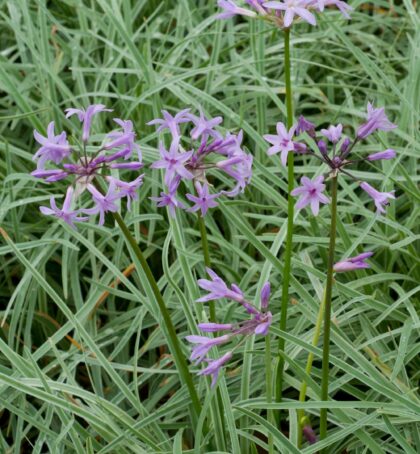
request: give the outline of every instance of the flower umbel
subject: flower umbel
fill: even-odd
[[[33,158],[38,160],[37,169],[32,172],[33,177],[43,179],[48,183],[69,178],[71,182],[69,186],[62,210],[57,209],[53,196],[51,200],[51,208],[40,207],[42,214],[53,215],[62,219],[74,228],[74,222],[86,221],[89,217],[81,217],[77,214],[84,213],[91,216],[99,214],[99,225],[103,225],[105,218],[105,213],[119,211],[118,200],[127,197],[127,209],[130,210],[132,201],[138,199],[137,191],[143,180],[143,175],[138,176],[134,181],[127,182],[109,174],[111,169],[128,170],[137,170],[143,166],[141,160],[141,152],[135,141],[135,134],[131,121],[115,118],[114,122],[123,130],[109,133],[104,144],[96,146],[96,150],[92,152],[88,150],[87,145],[90,138],[90,130],[93,116],[101,112],[111,111],[101,104],[88,106],[86,110],[70,108],[65,110],[67,118],[75,115],[83,125],[82,132],[82,148],[68,144],[65,131],[55,136],[53,121],[47,127],[47,138],[34,131],[35,140],[42,145]],[[73,211],[70,204],[85,196],[81,194],[90,194],[94,206]],[[98,188],[102,185],[107,185],[107,191],[104,195]],[[47,164],[55,164],[58,168],[46,169]],[[130,162],[133,152],[135,152],[135,160]]]
[[[272,313],[267,311],[270,295],[270,285],[267,281],[262,288],[260,296],[260,305],[261,309],[256,308],[253,304],[246,300],[242,291],[237,285],[233,284],[229,287],[213,270],[206,268],[207,272],[212,280],[202,279],[198,280],[199,287],[210,292],[196,301],[200,303],[224,298],[232,300],[242,305],[253,318],[236,323],[223,324],[215,323],[200,323],[198,327],[200,331],[209,333],[221,331],[226,333],[221,336],[213,338],[193,335],[185,338],[190,342],[196,345],[193,349],[190,359],[198,364],[203,361],[207,362],[208,366],[198,373],[200,375],[213,375],[212,388],[216,383],[221,367],[232,358],[234,350],[239,347],[243,341],[241,341],[227,353],[217,359],[213,359],[206,356],[209,353],[213,346],[225,344],[240,336],[244,338],[253,335],[267,335],[272,321]]]
[[[252,10],[238,5],[238,0],[218,0],[218,6],[224,11],[217,16],[218,19],[229,19],[237,15],[255,18],[259,17],[279,28],[290,28],[294,22],[304,21],[314,26],[316,25],[316,19],[314,13],[320,13],[324,12],[326,6],[332,6],[337,8],[346,19],[350,19],[349,13],[352,9],[347,3],[341,0],[292,0],[276,1],[254,0],[245,0],[245,2]]]
[[[242,131],[237,135],[228,133],[224,136],[216,129],[223,121],[222,117],[208,118],[200,107],[199,116],[190,113],[190,109],[185,109],[174,116],[163,110],[164,119],[155,119],[148,123],[159,125],[158,131],[169,130],[173,139],[168,151],[161,142],[160,146],[160,159],[154,162],[150,167],[165,170],[164,182],[168,190],[161,193],[161,198],[152,198],[162,206],[168,206],[171,215],[175,216],[175,209],[180,208],[191,212],[200,211],[202,216],[205,216],[209,208],[215,208],[218,204],[215,200],[223,195],[233,197],[244,191],[251,179],[252,173],[252,156],[244,151],[242,145],[243,136]],[[233,188],[212,193],[213,184],[209,182],[219,176],[222,171],[235,182]],[[187,193],[186,198],[194,204],[191,208],[176,199],[179,186],[183,183],[190,187],[189,180],[193,182],[195,193]],[[185,124],[183,133],[180,127],[180,123]]]
[[[360,141],[378,129],[387,131],[397,127],[388,120],[383,109],[374,109],[369,102],[368,107],[368,122],[358,128],[356,135],[353,140],[343,135],[344,128],[342,124],[332,125],[321,130],[322,139],[318,136],[313,123],[300,116],[297,124],[287,131],[282,123],[277,124],[278,136],[267,135],[263,137],[274,145],[267,150],[269,155],[280,152],[282,153],[282,164],[287,165],[287,154],[291,152],[314,157],[329,167],[330,171],[326,176],[320,176],[312,181],[306,177],[302,177],[301,181],[302,185],[291,192],[292,195],[300,197],[296,205],[298,209],[310,205],[314,215],[318,215],[320,203],[328,203],[329,199],[323,194],[325,187],[324,181],[325,177],[336,176],[340,173],[358,181],[348,170],[348,167],[362,161],[367,162],[393,159],[396,155],[395,150],[391,149],[371,154],[364,158],[350,159],[351,152],[355,152]],[[374,200],[378,213],[385,213],[384,206],[388,204],[388,200],[395,198],[394,191],[386,193],[379,192],[366,182],[361,182],[360,187],[366,191]],[[313,147],[314,142],[306,144],[301,141],[306,137],[300,135],[306,132],[317,144]]]

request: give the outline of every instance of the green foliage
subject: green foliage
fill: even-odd
[[[264,452],[270,432],[276,452],[300,452],[296,447],[298,396],[301,380],[308,377],[308,401],[303,405],[316,431],[320,407],[328,405],[331,428],[323,443],[304,447],[301,452],[314,453],[324,446],[331,452],[420,453],[419,343],[419,179],[420,19],[412,2],[351,2],[355,10],[349,23],[332,10],[320,17],[316,28],[298,24],[292,31],[292,76],[295,110],[320,125],[339,120],[349,131],[356,126],[369,100],[384,106],[398,130],[379,136],[382,147],[365,141],[361,150],[375,152],[392,146],[399,153],[396,160],[361,166],[355,174],[383,190],[396,190],[397,201],[387,208],[387,217],[377,217],[372,204],[353,181],[340,178],[337,259],[368,249],[375,250],[371,269],[338,276],[334,291],[330,389],[333,402],[320,402],[321,350],[310,345],[325,278],[329,209],[325,206],[315,220],[306,211],[296,215],[288,332],[271,329],[271,346],[274,359],[279,336],[287,340],[284,402],[268,404],[265,398],[265,339],[257,338],[240,347],[245,359],[232,362],[220,386],[226,434],[216,432],[214,402],[217,396],[200,377],[194,380],[203,405],[195,441],[191,434],[187,389],[180,384],[159,314],[141,275],[130,268],[132,259],[117,227],[108,221],[106,228],[85,224],[76,232],[42,216],[37,209],[53,194],[65,193],[64,182],[49,186],[27,175],[34,169],[32,157],[36,149],[32,129],[43,131],[52,118],[59,127],[71,127],[62,110],[99,101],[114,109],[116,116],[133,120],[147,164],[157,157],[157,134],[145,124],[161,111],[201,105],[212,115],[224,115],[227,128],[244,131],[246,147],[255,155],[254,180],[243,196],[225,202],[206,219],[213,267],[254,295],[269,278],[274,292],[271,307],[278,327],[285,237],[287,170],[267,155],[262,133],[273,132],[276,121],[284,121],[283,35],[262,24],[239,20],[215,21],[216,1],[170,0],[1,0],[0,5],[1,52],[0,57],[0,225],[9,236],[0,244],[0,295],[2,326],[0,330],[0,452],[66,453],[245,452]],[[181,339],[194,330],[203,308],[192,303],[199,295],[195,279],[204,274],[196,217],[184,212],[172,221],[147,198],[161,191],[160,173],[147,170],[147,180],[131,213],[122,213],[149,261]],[[303,157],[296,159],[296,174],[320,172],[316,162]],[[280,430],[267,421],[267,409],[281,409],[286,421]],[[216,303],[219,321],[236,319],[233,305]],[[312,377],[304,372],[308,351],[315,355]],[[93,129],[97,134],[113,116],[101,116]],[[182,340],[185,356],[190,352]]]

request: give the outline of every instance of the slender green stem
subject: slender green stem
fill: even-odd
[[[325,291],[319,308],[318,313],[312,341],[312,346],[316,347],[318,344],[320,336],[325,307]],[[304,410],[299,409],[298,412],[298,424],[299,428],[298,437],[298,448],[301,447],[303,435],[302,430],[305,424],[305,414]],[[306,397],[307,385],[306,380],[303,380],[301,385],[299,397],[299,402],[305,402]],[[305,371],[308,376],[310,376],[314,357],[314,355],[311,351],[308,355]]]
[[[271,369],[272,365],[271,350],[270,337],[268,334],[265,338],[265,351],[266,389],[266,397],[267,403],[272,403],[272,374]],[[274,454],[274,449],[273,436],[269,431],[268,438],[268,454]],[[267,409],[267,419],[271,424],[275,425],[275,419],[273,410]]]
[[[323,346],[322,369],[321,398],[324,402],[328,400],[329,370],[329,355],[330,341],[331,319],[332,294],[333,278],[333,272],[336,236],[337,206],[337,175],[333,175],[331,179],[331,212],[330,239],[328,257],[327,278],[325,300],[324,325],[324,337]],[[327,408],[322,408],[320,414],[320,438],[321,440],[325,438],[327,433]]]
[[[189,371],[187,360],[183,354],[175,328],[173,324],[168,310],[166,306],[162,295],[151,270],[139,246],[129,230],[123,219],[119,213],[111,213],[119,226],[127,242],[139,261],[152,290],[164,321],[165,327],[170,339],[170,343],[176,366],[180,374],[182,380],[188,389],[194,414],[194,419],[197,420],[201,410],[201,406],[196,389],[195,389],[192,377]]]
[[[211,263],[209,249],[207,234],[205,222],[204,218],[198,212],[198,220],[200,232],[202,247],[203,254],[205,266],[209,268],[211,267]],[[216,323],[216,317],[215,302],[211,300],[209,303],[210,321]]]
[[[282,291],[281,311],[280,322],[280,329],[286,332],[287,322],[287,312],[289,301],[289,290],[291,267],[291,261],[293,242],[294,210],[294,199],[291,193],[294,187],[294,160],[293,153],[288,153],[288,215],[287,228],[286,247],[284,259],[284,267]],[[286,96],[287,122],[287,126],[290,130],[293,124],[293,112],[291,74],[290,47],[290,29],[286,29],[284,37],[284,60],[285,74]],[[281,403],[282,397],[283,380],[284,370],[284,356],[280,354],[277,371],[276,401]],[[285,340],[280,337],[278,346],[279,352],[283,352],[285,348]]]
[[[206,267],[211,268],[211,261],[207,233],[204,216],[203,218],[199,212],[198,215],[198,220],[201,238],[202,248],[203,253],[204,263]],[[224,417],[222,412],[223,404],[222,398],[219,388],[216,393],[216,401],[215,410],[217,413],[215,424],[219,433],[222,438],[224,444],[225,441],[225,432],[223,424]],[[210,321],[216,323],[216,307],[214,301],[209,301],[209,309]]]

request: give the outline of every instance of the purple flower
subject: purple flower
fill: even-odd
[[[242,15],[251,17],[255,17],[257,15],[255,12],[248,10],[244,8],[241,8],[236,5],[233,0],[218,0],[218,6],[222,8],[224,11],[216,16],[217,19],[228,19],[236,15]]]
[[[68,118],[75,114],[76,114],[80,122],[83,122],[83,128],[82,139],[85,143],[89,140],[92,117],[98,113],[106,111],[109,112],[113,110],[107,109],[105,105],[101,104],[96,104],[88,106],[86,110],[82,109],[69,108],[65,110],[66,112],[66,118]]]
[[[115,202],[121,198],[121,194],[116,191],[116,184],[112,179],[108,188],[108,192],[104,195],[99,192],[92,184],[88,184],[87,189],[92,195],[92,199],[96,206],[93,208],[84,210],[85,213],[93,215],[99,213],[100,217],[99,221],[99,225],[103,225],[105,220],[105,212],[118,212],[118,207]]]
[[[322,4],[326,6],[335,6],[339,9],[343,16],[347,19],[351,19],[350,15],[348,13],[349,11],[353,11],[353,8],[344,1],[340,0],[317,0],[318,4]],[[321,11],[323,10],[323,6],[320,10]]]
[[[354,257],[346,259],[342,261],[338,262],[334,265],[334,272],[346,272],[361,269],[369,268],[371,266],[365,262],[366,259],[371,257],[374,253],[369,251]]]
[[[207,119],[204,114],[204,113],[200,107],[200,116],[198,117],[194,115],[190,115],[191,120],[195,125],[194,129],[191,131],[191,135],[192,139],[196,140],[200,137],[205,135],[218,138],[220,135],[219,133],[213,130],[215,126],[219,125],[224,119],[220,116],[216,117],[212,119]]]
[[[366,159],[370,161],[383,160],[389,160],[395,158],[396,154],[395,150],[391,149],[387,149],[387,150],[369,155]]]
[[[201,323],[197,325],[199,329],[204,332],[214,332],[226,330],[231,331],[234,325],[230,324],[207,323]]]
[[[203,336],[191,335],[186,337],[186,338],[190,343],[197,344],[193,349],[190,358],[191,361],[195,361],[197,364],[201,362],[212,347],[214,346],[223,344],[229,341],[230,337],[229,335],[224,335],[220,337],[212,338],[207,337]]]
[[[294,150],[294,143],[292,140],[295,132],[296,126],[293,126],[288,132],[285,126],[282,122],[278,122],[276,127],[277,135],[265,135],[263,136],[265,140],[273,145],[268,151],[268,155],[272,155],[281,152],[281,161],[284,167],[287,163],[288,153]]]
[[[179,153],[179,139],[172,141],[169,151],[166,150],[162,142],[160,143],[159,148],[161,159],[154,162],[151,166],[151,168],[158,169],[166,169],[165,179],[165,183],[168,187],[177,175],[187,179],[191,179],[195,176],[189,171],[185,167],[186,162],[192,157],[193,153],[192,151],[189,152]]]
[[[109,175],[109,169],[130,170],[137,170],[143,167],[140,150],[134,142],[135,137],[132,122],[118,119],[113,119],[124,131],[114,131],[106,137],[113,140],[104,146],[98,147],[93,153],[84,146],[81,153],[71,149],[66,139],[66,132],[61,133],[58,137],[54,135],[54,122],[50,123],[48,127],[48,135],[45,139],[35,130],[35,138],[43,145],[34,158],[39,158],[38,167],[32,174],[35,178],[41,178],[48,182],[52,182],[72,178],[71,186],[75,186],[74,197],[79,197],[84,193],[90,195],[95,204],[93,208],[79,210],[92,216],[100,212],[100,223],[103,224],[105,211],[117,211],[116,199],[127,197],[127,208],[130,209],[132,200],[138,200],[137,192],[142,183],[143,176],[139,176],[133,181],[127,182]],[[89,136],[89,131],[92,118],[96,113],[103,111],[111,111],[101,104],[90,106],[86,110],[67,108],[67,118],[76,115],[83,124],[83,131],[85,144]],[[108,190],[108,194],[104,196],[92,185],[97,178],[105,179],[111,183]],[[43,168],[47,160],[54,161],[57,167],[60,163],[60,168],[52,169]],[[127,161],[133,150],[137,150],[140,161]],[[107,155],[108,149],[122,147],[124,148]],[[40,211],[47,213],[44,208]],[[124,158],[123,162],[117,161]],[[64,159],[68,161],[62,163]]]
[[[296,135],[299,135],[305,132],[309,132],[307,133],[312,137],[314,136],[315,132],[315,125],[311,122],[305,119],[304,115],[300,115],[296,128]]]
[[[114,177],[110,176],[107,177],[107,180],[114,183],[116,187],[120,189],[120,191],[118,194],[119,198],[127,197],[127,208],[130,212],[131,208],[131,201],[138,200],[138,189],[143,183],[144,174],[142,174],[133,181],[129,182],[125,182]]]
[[[259,15],[266,16],[267,14],[267,10],[262,6],[265,1],[266,0],[245,0],[245,2],[251,6],[253,8],[261,14]]]
[[[163,130],[168,129],[171,133],[174,140],[180,137],[180,131],[179,124],[185,123],[190,121],[190,117],[187,115],[191,109],[184,109],[179,112],[174,116],[165,110],[162,111],[163,119],[155,119],[147,123],[147,125],[159,125],[157,132],[161,132]]]
[[[342,143],[340,148],[341,156],[342,158],[346,156],[348,151],[349,151],[351,143],[351,141],[347,136]]]
[[[207,182],[202,185],[196,180],[195,187],[197,192],[197,196],[190,194],[186,194],[187,199],[194,202],[194,206],[188,209],[188,211],[193,212],[200,210],[203,217],[205,216],[209,208],[212,208],[218,206],[218,203],[214,201],[219,197],[219,194],[210,194]]]
[[[198,279],[198,284],[201,288],[210,292],[210,293],[196,300],[196,302],[206,302],[219,299],[226,298],[231,299],[240,303],[244,302],[244,297],[242,291],[236,286],[231,289],[229,289],[227,285],[214,271],[209,268],[205,268],[208,274],[212,280],[202,279]]]
[[[378,130],[388,131],[397,128],[397,125],[391,123],[386,116],[384,108],[379,108],[375,109],[371,103],[368,103],[367,108],[367,122],[360,126],[357,132],[357,137],[360,139],[364,139],[375,131]]]
[[[325,184],[323,184],[324,178],[323,176],[318,176],[312,181],[306,177],[301,177],[301,184],[303,185],[295,189],[291,193],[291,195],[300,197],[296,205],[296,209],[300,209],[310,204],[312,212],[315,216],[319,214],[319,204],[321,203],[325,204],[329,203],[329,199],[322,193],[325,189]]]
[[[205,302],[225,298],[231,299],[241,304],[253,318],[235,323],[224,324],[214,323],[199,323],[198,328],[204,332],[208,332],[227,331],[228,333],[215,339],[199,336],[192,336],[186,337],[189,341],[198,345],[194,347],[191,356],[191,360],[204,361],[208,362],[209,366],[198,374],[201,375],[213,375],[213,380],[212,387],[216,382],[218,374],[222,366],[232,357],[233,351],[229,352],[220,358],[216,360],[205,357],[213,346],[224,344],[236,337],[243,336],[260,335],[267,336],[272,322],[272,316],[271,312],[266,312],[270,295],[270,285],[267,281],[263,286],[260,297],[262,311],[259,310],[246,300],[240,288],[233,283],[230,289],[225,282],[211,269],[206,268],[211,280],[203,279],[199,279],[198,283],[200,287],[210,292],[196,302]],[[233,350],[242,344],[239,342]]]
[[[36,170],[32,172],[30,174],[36,178],[41,178],[48,182],[53,182],[58,181],[64,179],[68,176],[68,173],[58,169],[53,169],[49,170]]]
[[[252,175],[252,169],[253,157],[242,149],[243,132],[241,131],[236,135],[228,132],[225,137],[213,128],[222,122],[222,116],[207,120],[201,108],[199,117],[192,114],[187,109],[173,116],[164,111],[164,119],[153,120],[153,124],[160,124],[158,130],[169,128],[172,132],[173,140],[168,152],[160,143],[160,153],[161,159],[153,163],[151,167],[165,169],[165,185],[169,188],[161,193],[161,197],[153,199],[161,206],[169,206],[171,215],[175,215],[175,208],[187,209],[194,212],[200,210],[203,216],[209,208],[217,206],[215,199],[222,195],[232,197],[243,191],[250,182]],[[207,179],[207,172],[222,171],[235,180],[234,187],[227,190],[223,189],[217,194],[209,194],[209,185]],[[176,200],[176,193],[183,179],[192,180],[199,194],[188,194],[187,198],[194,202],[194,206],[188,208]],[[182,136],[178,125],[180,123],[190,122],[184,130],[189,131],[189,136]],[[189,151],[184,151],[184,141],[188,143]]]
[[[34,138],[41,146],[34,156],[32,160],[38,160],[37,167],[38,170],[44,170],[47,161],[52,161],[56,164],[58,164],[65,158],[71,154],[71,148],[66,138],[66,133],[62,132],[56,136],[54,132],[54,123],[52,120],[47,127],[47,137],[42,136],[38,131],[34,130]]]
[[[330,125],[328,129],[322,129],[321,132],[328,140],[335,144],[336,143],[340,140],[343,128],[344,127],[340,124],[336,125],[338,126]]]
[[[79,217],[80,210],[72,210],[71,208],[74,191],[70,185],[67,190],[65,200],[64,200],[62,209],[59,209],[56,204],[54,196],[50,198],[50,202],[51,208],[43,206],[40,206],[40,211],[45,215],[51,215],[61,219],[72,227],[76,229],[74,222],[82,222],[88,220],[88,217]]]
[[[135,139],[136,135],[133,129],[133,125],[132,121],[128,120],[122,120],[114,117],[114,122],[118,124],[124,131],[115,131],[108,134],[106,138],[113,139],[110,143],[104,145],[103,149],[108,150],[122,146],[127,147],[119,153],[124,155],[125,159],[131,157],[133,151],[136,151],[138,157],[141,162],[142,158],[141,152],[139,146],[135,143]]]
[[[272,322],[272,316],[271,312],[268,312],[263,314],[259,314],[250,322],[257,322],[257,325],[254,330],[254,333],[258,335],[262,335],[266,336],[267,335]]]
[[[369,194],[369,195],[374,201],[378,213],[385,213],[385,209],[382,207],[389,204],[388,199],[395,199],[394,192],[396,191],[388,192],[380,192],[375,189],[366,182],[361,182],[360,186],[363,190]]]
[[[261,301],[261,308],[263,309],[267,309],[268,307],[270,297],[271,293],[271,287],[269,282],[266,282],[263,286],[262,288],[260,297]]]
[[[174,219],[176,216],[176,208],[184,209],[185,207],[183,203],[177,200],[175,196],[176,192],[176,186],[169,189],[169,193],[161,192],[159,197],[150,197],[150,199],[157,203],[157,207],[163,207],[167,206],[171,215]]]
[[[308,9],[308,2],[305,0],[285,0],[284,2],[274,1],[270,1],[263,4],[265,8],[284,11],[284,27],[289,28],[292,23],[295,16],[296,15],[303,19],[305,21],[312,25],[316,25],[316,21],[315,17]]]
[[[222,161],[220,161],[215,165],[219,168],[226,172],[228,175],[236,180],[236,185],[232,190],[228,191],[223,191],[223,195],[224,194],[230,197],[236,196],[239,192],[243,192],[246,186],[250,183],[252,176],[252,170],[253,156],[245,153],[241,149],[241,153]]]
[[[211,386],[212,388],[216,385],[220,370],[224,364],[232,358],[233,354],[232,352],[228,352],[219,358],[214,360],[208,358],[204,360],[209,364],[206,368],[199,372],[198,375],[212,375],[212,381]]]
[[[109,167],[112,169],[122,169],[133,170],[137,170],[143,167],[143,165],[141,162],[137,161],[134,161],[132,162],[112,163]]]

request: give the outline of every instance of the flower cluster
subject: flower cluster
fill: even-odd
[[[302,20],[312,25],[316,26],[316,19],[313,12],[322,13],[327,6],[333,6],[339,9],[339,10],[346,19],[350,19],[349,13],[352,9],[345,1],[339,0],[292,0],[276,1],[254,0],[244,0],[251,9],[238,6],[236,0],[218,0],[218,5],[224,11],[216,16],[220,19],[228,19],[237,15],[250,17],[254,18],[259,17],[281,28],[287,28],[291,27],[292,23],[298,20]]]
[[[359,127],[353,140],[343,135],[343,124],[332,125],[325,129],[321,129],[320,133],[321,137],[317,136],[315,125],[301,116],[296,124],[288,131],[282,123],[277,123],[277,135],[264,135],[265,140],[272,145],[268,150],[269,156],[281,152],[281,163],[286,165],[289,152],[303,154],[315,157],[330,168],[329,173],[335,175],[341,173],[357,180],[347,169],[350,165],[363,161],[389,160],[396,156],[394,149],[389,149],[369,155],[363,159],[349,159],[357,144],[377,130],[388,131],[398,127],[389,121],[383,108],[375,108],[368,102],[366,122]],[[322,193],[325,189],[324,176],[319,176],[312,180],[304,176],[301,180],[301,186],[293,190],[291,194],[300,198],[295,206],[299,209],[309,205],[314,215],[319,214],[319,204],[329,203],[329,199]],[[394,192],[379,192],[366,182],[360,182],[360,187],[373,199],[378,213],[385,213],[384,206],[388,204],[390,199],[395,199]],[[298,137],[305,133],[316,143],[314,151]]]
[[[222,345],[227,343],[237,336],[247,336],[255,334],[260,335],[267,335],[271,324],[272,318],[271,312],[267,311],[270,297],[270,285],[268,282],[264,284],[260,295],[261,309],[258,309],[248,301],[246,300],[242,291],[237,285],[233,284],[229,287],[213,270],[207,268],[207,272],[212,280],[202,279],[198,280],[198,285],[209,293],[196,301],[200,303],[225,298],[230,299],[242,305],[252,318],[245,321],[233,324],[205,323],[199,323],[198,328],[203,332],[210,333],[222,331],[226,334],[212,338],[204,336],[191,335],[186,338],[190,343],[195,344],[190,359],[198,364],[204,361],[209,365],[198,373],[201,375],[212,375],[212,387],[216,384],[220,369],[232,358],[234,350],[242,344],[240,342],[232,349],[218,359],[211,359],[207,355],[213,346]]]
[[[223,117],[207,118],[201,109],[199,117],[191,113],[189,109],[185,109],[173,116],[167,111],[162,112],[163,118],[155,119],[149,122],[148,125],[158,125],[157,132],[169,130],[171,137],[171,143],[168,150],[162,141],[159,146],[160,158],[150,166],[156,169],[163,169],[165,173],[164,181],[168,191],[160,193],[160,197],[151,198],[161,207],[167,206],[174,217],[176,208],[185,209],[189,211],[201,211],[201,215],[205,216],[209,208],[217,207],[217,200],[222,194],[232,197],[243,191],[250,181],[252,174],[252,155],[246,153],[242,148],[243,135],[242,130],[238,135],[228,134],[224,136],[214,128],[222,123]],[[236,182],[233,188],[215,193],[210,192],[211,185],[206,177],[214,171],[222,171]],[[182,180],[186,183],[191,181],[195,189],[193,194],[187,192],[186,197],[193,205],[189,208],[176,197]],[[185,134],[181,133],[181,124],[185,124]]]
[[[131,202],[138,199],[137,191],[143,180],[143,175],[138,176],[134,181],[129,182],[123,181],[109,174],[111,169],[127,170],[138,170],[143,166],[141,152],[135,140],[132,121],[115,118],[114,122],[122,129],[107,134],[104,142],[92,151],[87,147],[90,140],[90,133],[93,117],[101,112],[111,111],[101,104],[89,105],[86,110],[70,108],[66,110],[66,118],[76,115],[82,126],[82,133],[81,142],[77,142],[73,145],[68,142],[66,132],[55,135],[54,121],[48,125],[46,138],[37,131],[33,131],[35,139],[41,146],[33,158],[37,163],[37,169],[32,172],[32,176],[51,182],[67,179],[71,179],[71,183],[67,190],[62,208],[58,207],[53,196],[50,200],[50,207],[39,207],[42,213],[60,218],[75,229],[75,222],[87,221],[89,217],[99,214],[99,224],[103,225],[105,218],[105,213],[118,211],[117,201],[123,198],[127,198],[127,208],[131,209]],[[89,194],[94,207],[78,209],[73,208],[76,199],[80,197],[85,192]],[[102,182],[107,184],[107,191],[104,193],[100,190]],[[85,213],[89,216],[80,216]]]

